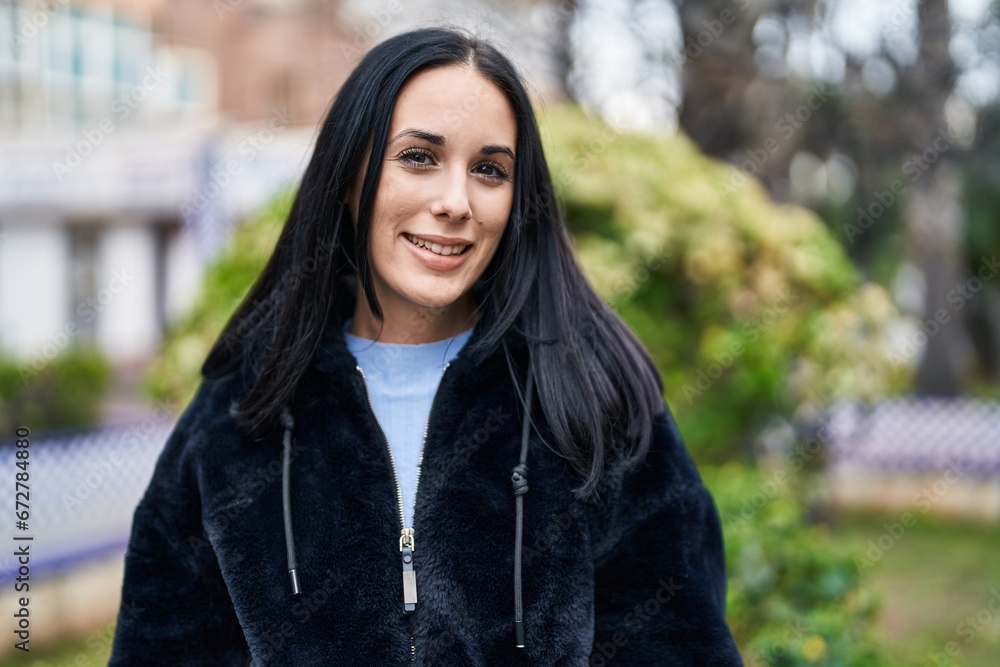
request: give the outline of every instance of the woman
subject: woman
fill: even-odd
[[[529,98],[511,62],[482,40],[437,27],[401,34],[376,46],[358,65],[334,100],[272,257],[203,364],[204,380],[165,445],[147,491],[135,513],[111,664],[252,665],[740,665],[740,659],[724,619],[725,583],[720,521],[662,398],[662,381],[644,347],[591,289],[576,263],[556,201]]]

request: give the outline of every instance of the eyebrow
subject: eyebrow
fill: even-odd
[[[434,133],[413,128],[409,128],[400,132],[391,139],[389,143],[391,144],[404,137],[408,136],[424,140],[436,146],[444,146],[446,142],[444,137]],[[512,150],[508,147],[504,145],[485,145],[480,148],[480,153],[484,155],[490,155],[501,153],[508,155],[514,161],[515,156]]]
[[[513,153],[508,147],[501,145],[486,145],[481,148],[480,153],[486,155],[492,155],[498,153],[502,153],[508,155],[512,160],[516,159]]]
[[[440,146],[445,145],[445,140],[443,136],[429,132],[412,128],[409,128],[402,131],[390,140],[390,144],[404,137],[409,136],[424,140],[432,144]]]

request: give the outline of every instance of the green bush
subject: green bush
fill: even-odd
[[[629,323],[651,351],[665,380],[667,398],[700,461],[724,462],[746,454],[751,436],[771,417],[811,416],[839,397],[875,398],[903,389],[908,383],[906,365],[893,366],[888,357],[888,333],[900,317],[883,287],[862,281],[840,245],[820,219],[803,208],[775,205],[756,181],[729,193],[733,168],[703,155],[682,135],[658,137],[620,133],[570,107],[547,111],[543,133],[551,169],[572,230],[578,258],[596,289]]]
[[[864,587],[852,559],[853,552],[834,543],[826,525],[808,525],[794,491],[794,480],[780,469],[770,473],[730,463],[722,467],[703,467],[701,471],[716,500],[723,523],[729,583],[727,602],[729,621],[748,667],[861,666],[888,664],[877,647],[873,634],[878,605]]]
[[[40,369],[28,368],[12,358],[0,358],[0,432],[11,433],[18,427],[25,426],[34,432],[90,426],[99,420],[101,404],[111,386],[112,374],[111,366],[99,351],[89,346],[73,346]]]
[[[229,240],[225,248],[207,270],[195,305],[183,318],[170,328],[163,348],[146,376],[144,389],[151,398],[182,407],[192,398],[200,376],[200,368],[213,344],[231,315],[245,295],[264,266],[274,247],[293,198],[294,190],[289,190],[274,199],[266,206],[241,224]]]

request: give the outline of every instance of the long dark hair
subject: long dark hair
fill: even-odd
[[[471,66],[506,94],[516,115],[517,139],[513,202],[509,220],[493,259],[473,288],[483,334],[466,352],[476,364],[491,354],[509,333],[523,337],[530,347],[528,372],[533,373],[536,399],[558,448],[585,481],[573,491],[578,498],[595,495],[611,454],[620,455],[630,467],[646,457],[655,415],[663,406],[663,385],[650,354],[618,316],[597,296],[576,263],[563,216],[557,203],[530,99],[518,72],[507,57],[483,39],[448,28],[426,28],[397,35],[378,44],[365,55],[338,92],[320,130],[313,153],[269,261],[215,343],[201,370],[205,377],[218,376],[240,364],[252,380],[247,392],[231,411],[241,429],[257,438],[270,431],[309,365],[335,304],[348,297],[343,278],[353,275],[362,285],[371,311],[381,323],[384,317],[375,295],[368,256],[369,227],[394,105],[402,85],[421,70],[456,64]],[[370,150],[355,229],[343,197]]]

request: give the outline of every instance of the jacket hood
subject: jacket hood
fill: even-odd
[[[526,343],[521,335],[509,334],[492,350],[487,351],[477,363],[469,349],[482,338],[486,326],[481,316],[465,345],[448,365],[455,367],[454,374],[460,375],[459,384],[466,392],[475,392],[481,384],[510,380],[517,386],[521,381],[525,386],[523,393],[521,444],[519,462],[511,470],[511,490],[515,500],[514,582],[515,602],[514,615],[515,647],[524,649],[524,628],[521,592],[521,570],[523,535],[523,500],[529,488],[527,458],[531,425],[531,406],[533,398],[533,380],[526,357]],[[353,279],[346,290],[350,297],[339,301],[331,312],[313,359],[313,367],[320,372],[332,374],[336,385],[342,379],[349,385],[357,381],[358,362],[349,349],[343,333],[343,326],[354,311],[356,296]],[[294,537],[294,509],[291,504],[291,487],[294,478],[291,466],[295,425],[293,406],[287,405],[281,411],[280,420],[283,431],[282,474],[282,508],[287,566],[290,579],[290,596],[302,596]],[[400,540],[405,613],[414,611],[417,599],[412,553],[412,540],[408,545],[404,535]],[[520,366],[518,373],[527,379],[519,381],[513,365]]]

